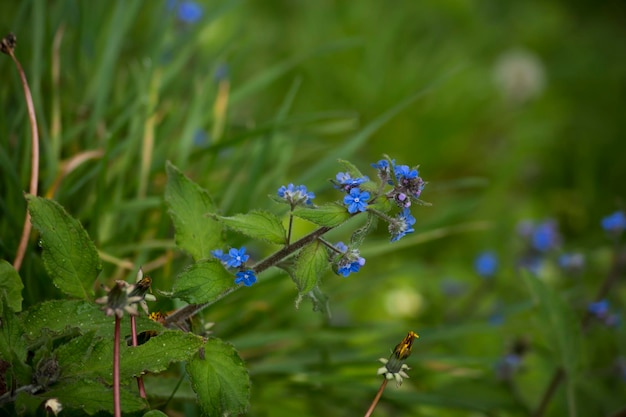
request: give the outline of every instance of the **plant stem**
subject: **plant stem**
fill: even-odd
[[[375,408],[378,403],[385,388],[388,382],[389,381],[385,378],[382,383],[374,399],[366,413],[364,417],[370,417]]]
[[[39,161],[39,140],[36,117],[32,96],[29,87],[26,76],[20,63],[14,54],[14,49],[16,40],[14,35],[10,34],[1,40],[0,50],[10,56],[16,65],[21,81],[27,106],[28,113],[31,130],[31,174],[29,192],[32,195],[37,195],[38,187]],[[16,270],[19,270],[23,261],[25,254],[31,229],[30,214],[27,209],[19,245],[13,265]]]
[[[136,325],[136,321],[135,316],[131,315],[130,316],[132,346],[134,347],[138,346],[137,338]],[[143,381],[142,377],[141,375],[137,377],[138,388],[140,397],[145,399],[147,398]]]
[[[120,385],[120,325],[121,319],[115,314],[114,346],[113,371],[113,386],[114,408],[114,417],[121,417]]]
[[[287,257],[308,244],[314,241],[333,228],[331,227],[323,226],[318,229],[303,237],[292,244],[284,247],[265,259],[259,262],[251,268],[257,274],[275,265],[281,260]],[[200,304],[190,304],[179,309],[167,316],[163,324],[167,327],[175,327],[177,323],[183,321],[192,316],[198,313],[207,307],[220,299],[236,290],[238,286],[225,291],[215,299],[209,302]]]

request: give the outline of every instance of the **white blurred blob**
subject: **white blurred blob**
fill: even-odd
[[[50,398],[45,402],[44,407],[47,412],[51,412],[52,413],[56,416],[63,408],[61,403],[55,398]]]
[[[544,66],[538,57],[529,51],[518,49],[505,52],[498,57],[494,66],[493,74],[494,80],[498,88],[507,100],[516,104],[521,104],[540,95],[543,91],[546,83]]]
[[[403,287],[405,288],[399,288],[388,291],[385,295],[384,302],[385,308],[388,314],[398,317],[414,317],[421,309],[423,305],[423,298],[421,294],[409,288]]]

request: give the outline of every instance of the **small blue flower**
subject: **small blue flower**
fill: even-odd
[[[193,1],[182,1],[178,7],[178,18],[182,21],[186,23],[194,23],[200,20],[203,14],[203,10],[199,4]]]
[[[381,170],[388,171],[390,166],[388,161],[384,159],[383,160],[379,160],[377,163],[373,163],[370,165],[374,168]]]
[[[579,271],[583,268],[585,261],[584,256],[580,253],[573,253],[569,254],[565,253],[558,257],[558,262],[561,268],[572,272]]]
[[[603,318],[607,316],[609,312],[609,303],[606,299],[602,299],[602,300],[595,302],[590,303],[588,306],[588,311],[593,315],[598,318]]]
[[[253,285],[257,280],[257,279],[253,270],[246,270],[244,271],[240,271],[236,273],[236,274],[235,284],[243,284],[248,287]]]
[[[417,169],[412,169],[407,165],[398,165],[394,167],[394,169],[396,177],[399,182],[404,179],[405,180],[409,180],[418,178],[419,174]]]
[[[249,259],[249,255],[245,253],[246,251],[245,247],[241,247],[240,249],[232,248],[229,251],[227,256],[226,265],[234,268],[238,267],[245,263]]]
[[[521,366],[522,362],[522,358],[520,355],[513,353],[509,353],[498,361],[495,367],[496,376],[501,380],[508,380],[512,378],[514,374],[518,371]]]
[[[358,188],[352,188],[349,193],[349,194],[344,197],[344,203],[347,207],[349,213],[353,214],[358,212],[362,212],[366,211],[367,206],[367,202],[370,198],[370,194],[366,191],[362,191]]]
[[[475,270],[481,277],[486,278],[490,278],[494,276],[498,265],[498,261],[496,255],[491,251],[485,251],[477,256],[474,262],[474,266]]]
[[[404,208],[402,212],[389,224],[389,231],[392,237],[390,242],[395,242],[404,236],[408,233],[415,232],[412,226],[416,223],[416,219],[412,216],[410,211],[408,208]]]
[[[541,252],[545,252],[558,246],[560,242],[560,236],[557,229],[556,223],[553,221],[547,221],[538,225],[533,231],[531,238],[531,242],[533,247]]]
[[[349,275],[354,272],[358,272],[362,266],[364,266],[366,262],[364,258],[360,256],[358,249],[354,249],[350,250],[343,242],[339,242],[334,246],[343,253],[340,257],[337,262],[337,273],[345,277]]]
[[[626,217],[623,211],[616,211],[610,215],[603,218],[601,222],[603,229],[608,232],[615,233],[621,233],[626,227]]]
[[[306,186],[302,185],[295,186],[291,183],[286,186],[281,186],[278,190],[278,196],[284,199],[288,202],[294,207],[299,204],[303,204],[312,205],[312,199],[315,198],[315,194],[307,190]]]
[[[229,77],[229,67],[226,63],[222,63],[217,66],[213,75],[214,81],[219,82],[223,80],[227,80]]]

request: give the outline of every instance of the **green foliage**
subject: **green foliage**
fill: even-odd
[[[176,229],[176,242],[178,246],[188,252],[196,261],[210,257],[210,251],[222,245],[221,226],[207,214],[214,212],[216,208],[208,192],[193,182],[168,161],[166,167],[168,179],[165,191],[165,200],[168,206],[168,211]]]
[[[4,300],[8,303],[5,305],[15,312],[21,311],[22,307],[22,299],[23,301],[22,292],[24,286],[17,272],[9,263],[4,260],[0,260],[0,298],[3,302],[0,307],[5,307]],[[0,314],[3,314],[3,309],[0,309]]]
[[[271,213],[263,211],[254,210],[248,213],[235,215],[230,217],[216,216],[216,219],[229,228],[245,235],[251,238],[271,243],[282,244],[286,243],[286,232],[279,218]]]
[[[26,197],[29,204],[28,208],[31,215],[33,225],[40,233],[40,245],[43,250],[42,258],[47,271],[56,287],[69,296],[79,298],[88,299],[94,296],[93,283],[102,267],[95,246],[79,222],[71,217],[57,202],[30,195]]]
[[[204,260],[191,265],[179,274],[176,279],[173,287],[174,297],[182,299],[190,303],[206,303],[215,301],[234,289],[233,277],[220,263],[215,260]]]
[[[300,206],[295,209],[293,213],[298,217],[309,221],[320,226],[335,227],[343,223],[350,218],[350,214],[346,211],[344,207],[336,203],[327,203],[314,209]]]
[[[247,411],[250,392],[250,383],[248,374],[240,357],[232,346],[219,340],[209,340],[204,346],[202,350],[187,363],[186,369],[192,380],[192,386],[198,397],[199,404],[206,415],[222,415],[227,416],[241,414]]]

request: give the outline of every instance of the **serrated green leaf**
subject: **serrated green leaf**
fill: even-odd
[[[294,211],[294,216],[307,220],[320,226],[335,227],[347,221],[351,216],[345,207],[336,203],[329,203],[316,208],[300,207],[296,207]]]
[[[340,159],[338,159],[338,163],[339,163],[344,166],[345,170],[349,173],[352,178],[359,178],[364,177],[364,176],[358,168],[350,162],[346,160]]]
[[[102,267],[96,248],[79,221],[73,218],[55,201],[27,194],[28,208],[33,226],[40,232],[40,243],[43,249],[43,259],[44,265],[55,286],[69,296],[85,299],[91,299],[94,293],[93,284]]]
[[[321,242],[316,241],[301,250],[298,256],[295,271],[293,277],[295,283],[298,289],[301,294],[307,293],[317,286],[321,276],[329,267],[327,250]]]
[[[124,340],[120,350],[120,376],[121,380],[127,379],[138,376],[145,371],[155,373],[163,372],[173,362],[187,361],[203,345],[203,339],[199,336],[185,332],[170,330],[166,330],[138,347],[128,346]],[[78,337],[56,350],[57,357],[65,378],[88,379],[101,379],[111,383],[112,378],[113,340],[95,337],[93,331],[83,336]]]
[[[552,289],[526,271],[523,271],[522,275],[529,288],[534,301],[539,305],[543,319],[541,320],[543,333],[545,333],[547,338],[552,339],[551,345],[558,349],[555,356],[567,373],[570,379],[574,379],[581,362],[581,351],[582,341],[580,327],[578,320],[574,312],[568,304]]]
[[[15,270],[11,264],[4,260],[0,260],[0,299],[3,293],[6,297],[7,306],[13,311],[18,313],[22,308],[22,290],[24,287],[20,277],[16,270]],[[3,314],[4,308],[0,309],[0,314]]]
[[[92,302],[87,302],[80,300],[52,300],[35,305],[20,316],[25,336],[28,340],[32,341],[44,335],[51,333],[56,334],[67,333],[74,329],[79,329],[80,332],[85,333],[93,330],[99,336],[112,338],[114,327],[114,318],[105,315],[100,306]],[[150,320],[143,316],[136,317],[137,331],[156,330],[162,329],[161,325]],[[123,326],[128,320],[123,319]]]
[[[166,165],[167,181],[165,192],[165,200],[168,207],[168,212],[173,221],[176,232],[175,237],[177,246],[188,252],[196,261],[211,257],[210,251],[222,247],[222,226],[214,219],[208,216],[209,213],[215,213],[216,209],[211,197],[207,191],[192,181],[168,161]]]
[[[256,239],[271,243],[282,244],[286,244],[286,231],[280,219],[272,213],[259,210],[255,210],[245,214],[239,214],[229,217],[215,216],[220,222],[231,229],[250,237]]]
[[[56,398],[63,406],[65,410],[79,409],[90,415],[103,411],[113,414],[113,394],[112,389],[91,380],[79,380],[56,384],[51,390],[42,395],[44,398]],[[120,395],[122,414],[136,412],[146,408],[147,403],[136,395],[122,388]]]
[[[214,416],[227,416],[245,413],[248,407],[250,391],[250,382],[247,370],[242,360],[232,346],[218,339],[210,339],[205,345],[202,353],[195,356],[187,364],[186,369],[190,377],[193,388],[197,395],[199,403],[205,415]]]
[[[202,303],[214,301],[236,288],[234,281],[234,276],[225,269],[221,263],[215,260],[205,260],[193,264],[179,274],[174,282],[173,289],[173,297],[182,299],[190,303]]]

